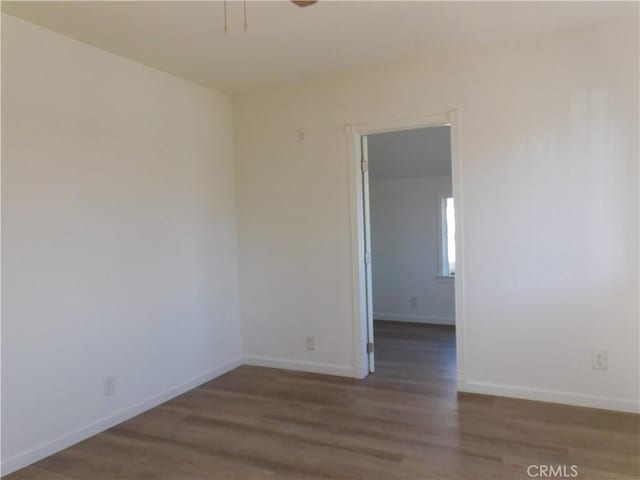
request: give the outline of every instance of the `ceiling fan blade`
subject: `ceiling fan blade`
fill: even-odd
[[[290,0],[291,2],[299,7],[306,7],[314,4],[317,3],[318,0]]]

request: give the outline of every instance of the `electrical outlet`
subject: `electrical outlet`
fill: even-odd
[[[417,297],[411,297],[410,300],[410,307],[417,307]]]
[[[592,368],[600,370],[608,370],[608,358],[607,351],[594,350],[592,353]]]
[[[115,377],[107,377],[104,381],[103,387],[104,395],[105,396],[110,396],[115,394],[116,392],[116,381]]]
[[[305,348],[307,351],[311,351],[315,350],[315,341],[313,336],[306,336],[305,339]]]

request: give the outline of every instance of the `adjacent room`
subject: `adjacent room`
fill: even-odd
[[[8,480],[396,479],[421,480],[563,478],[640,479],[640,3],[632,2],[227,1],[3,1],[1,31],[1,473]]]
[[[372,302],[374,358],[369,367],[370,373],[388,370],[397,376],[428,375],[440,370],[454,385],[456,379],[455,356],[455,210],[452,179],[451,126],[444,125],[366,135],[366,168],[362,175],[369,186],[362,191],[369,199],[363,203],[363,218],[369,218],[370,253],[367,257],[371,272],[370,278]]]

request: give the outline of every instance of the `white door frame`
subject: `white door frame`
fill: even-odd
[[[461,390],[464,380],[464,354],[465,350],[464,337],[464,251],[463,244],[462,171],[460,157],[459,126],[459,111],[453,110],[447,112],[418,118],[403,119],[347,126],[349,174],[350,176],[352,284],[354,347],[354,377],[363,378],[369,374],[368,356],[366,347],[368,339],[367,332],[366,279],[364,238],[363,189],[361,170],[361,137],[365,135],[438,126],[450,126],[452,167],[452,190],[455,204],[456,218],[456,272],[454,281],[455,285],[455,312],[458,389]]]

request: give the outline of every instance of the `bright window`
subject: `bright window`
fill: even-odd
[[[453,197],[448,196],[442,198],[441,223],[442,232],[441,249],[441,274],[444,276],[454,276],[456,269],[455,231],[455,207]]]

